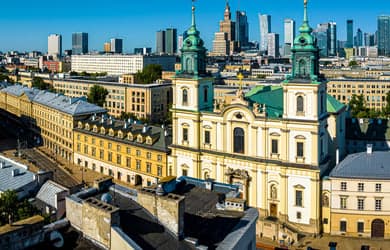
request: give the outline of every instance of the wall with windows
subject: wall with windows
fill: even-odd
[[[378,219],[384,222],[383,230],[384,234],[381,238],[390,238],[390,181],[383,179],[358,179],[336,178],[331,178],[324,181],[323,190],[330,199],[329,206],[324,206],[323,202],[323,210],[328,208],[329,212],[323,213],[323,221],[325,218],[327,222],[324,227],[324,232],[336,235],[344,235],[356,237],[374,237],[373,233],[377,231],[381,231],[381,226],[376,224]]]

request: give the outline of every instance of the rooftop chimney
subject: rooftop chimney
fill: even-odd
[[[367,144],[367,154],[372,154],[373,150],[373,145],[371,144]]]
[[[147,124],[145,123],[142,130],[142,133],[146,133],[147,131]]]

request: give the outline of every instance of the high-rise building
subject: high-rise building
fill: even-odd
[[[284,22],[284,56],[290,56],[291,54],[291,47],[293,44],[295,37],[295,21],[292,19],[285,19]]]
[[[55,56],[61,56],[62,54],[62,36],[57,34],[52,34],[48,36],[48,55]]]
[[[267,45],[268,39],[268,33],[272,32],[271,31],[271,17],[270,15],[262,14],[264,15],[259,14],[260,30],[260,51],[267,51],[268,47],[268,43]]]
[[[222,55],[220,56],[229,55],[230,53],[230,44],[228,38],[228,34],[225,32],[215,32],[215,37],[213,41],[213,54],[216,55]]]
[[[314,31],[313,34],[317,39],[317,45],[320,50],[320,56],[323,57],[328,57],[330,49],[330,23],[322,23],[321,25],[320,23]]]
[[[247,20],[247,16],[245,11],[236,11],[236,22],[235,35],[235,39],[237,42],[240,49],[248,45],[249,41],[249,25]]]
[[[378,17],[378,34],[377,38],[378,50],[378,55],[381,56],[390,56],[390,16],[383,15]]]
[[[146,47],[142,47],[144,48],[134,48],[134,54],[146,55],[150,55],[152,51],[152,48]]]
[[[89,53],[88,52],[88,33],[80,32],[78,33],[73,33],[72,36],[72,55],[85,54]]]
[[[111,51],[111,43],[109,42],[105,42],[104,45],[104,52],[106,53],[110,53]]]
[[[163,30],[161,30],[156,32],[156,53],[164,53],[165,51],[165,31]]]
[[[359,47],[363,46],[363,33],[360,28],[358,28],[356,34],[356,36],[354,38],[354,45],[355,47]]]
[[[330,22],[329,25],[330,25],[329,30],[330,28],[330,41],[329,56],[336,56],[337,54],[337,26],[335,22]]]
[[[119,53],[119,54],[123,52],[123,39],[113,38],[110,40],[111,46],[111,52],[115,53]]]
[[[347,41],[345,47],[348,48],[352,48],[353,46],[353,20],[347,20]]]
[[[368,33],[364,33],[364,46],[371,47],[369,46],[374,46],[375,44],[375,35],[373,34]]]
[[[183,35],[179,35],[178,38],[178,43],[177,41],[178,45],[178,54],[181,54],[181,49],[183,45],[184,36]]]
[[[268,55],[272,57],[276,58],[280,56],[279,49],[279,34],[275,33],[268,33],[268,39],[267,43],[268,47],[267,46]]]
[[[224,15],[224,19],[220,21],[219,26],[219,32],[223,32],[227,34],[226,38],[228,42],[229,48],[229,53],[227,54],[232,54],[237,51],[237,48],[235,40],[236,36],[236,30],[235,23],[231,18],[231,13],[229,4],[227,1],[225,8]],[[222,35],[218,35],[219,38]]]
[[[177,53],[177,29],[172,28],[168,28],[165,32],[165,50],[164,52],[168,54],[173,54]]]

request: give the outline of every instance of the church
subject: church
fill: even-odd
[[[173,101],[172,114],[173,124],[171,154],[168,165],[173,174],[205,179],[213,179],[220,182],[238,185],[242,198],[247,200],[247,204],[258,209],[260,216],[257,225],[257,233],[259,237],[268,237],[275,240],[297,241],[299,236],[307,234],[316,235],[322,231],[321,210],[321,177],[329,172],[336,160],[336,155],[342,157],[344,153],[345,113],[345,106],[327,94],[327,81],[319,74],[319,49],[308,22],[307,5],[305,0],[304,9],[304,19],[292,49],[292,73],[278,86],[258,86],[246,93],[240,88],[236,94],[236,98],[227,104],[214,102],[213,78],[206,72],[206,51],[195,21],[195,6],[192,7],[192,25],[186,32],[182,48],[181,69],[173,79]]]

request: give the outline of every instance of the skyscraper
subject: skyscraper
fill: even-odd
[[[276,58],[280,56],[279,51],[279,34],[275,33],[268,33],[268,39],[267,43],[268,47],[267,46],[268,55],[272,57]]]
[[[267,51],[268,47],[268,33],[272,32],[271,31],[271,17],[270,15],[262,14],[264,15],[259,14],[260,30],[260,51]]]
[[[156,32],[156,53],[164,53],[165,51],[165,30],[160,30]]]
[[[284,22],[284,56],[288,56],[291,55],[291,47],[293,44],[295,37],[295,21],[292,19],[285,19]]]
[[[80,32],[78,33],[73,33],[72,36],[72,55],[85,54],[89,53],[88,52],[88,33]]]
[[[378,55],[381,56],[390,56],[390,16],[387,16],[383,15],[378,17],[378,35],[377,39],[378,49]]]
[[[329,56],[336,56],[337,54],[337,26],[335,22],[330,22],[329,25],[330,25],[329,30],[330,28],[330,43]]]
[[[359,47],[363,46],[363,33],[361,29],[359,28],[358,27],[356,34],[356,36],[354,38],[354,46]]]
[[[220,21],[219,26],[219,32],[222,32],[227,33],[227,38],[226,36],[229,46],[229,54],[232,54],[237,51],[237,45],[235,41],[236,35],[236,26],[235,28],[236,23],[231,19],[231,14],[230,7],[228,2],[226,2],[226,4],[224,14],[224,19]],[[220,34],[219,37],[221,36]]]
[[[249,44],[249,25],[247,19],[246,12],[242,11],[236,11],[236,18],[235,37],[237,39],[235,39],[238,43],[238,47],[241,49]]]
[[[123,51],[123,39],[113,38],[110,41],[111,47],[110,45],[111,49],[111,52],[116,53],[122,53]]]
[[[48,36],[48,55],[54,56],[57,57],[62,55],[62,36],[57,34],[52,34]]]
[[[168,28],[165,32],[165,50],[164,52],[168,54],[173,54],[177,53],[177,29],[172,28]]]
[[[330,32],[330,23],[322,23],[321,25],[320,23],[314,31],[313,34],[317,39],[317,45],[320,50],[320,56],[323,57],[328,57],[330,49],[330,37],[331,39]]]
[[[111,52],[111,43],[107,42],[105,42],[104,45],[104,52],[107,53]]]
[[[375,44],[375,35],[370,33],[364,33],[364,46],[371,47],[369,46],[374,46]]]
[[[345,47],[348,48],[352,48],[353,46],[353,20],[347,20],[347,41]]]

